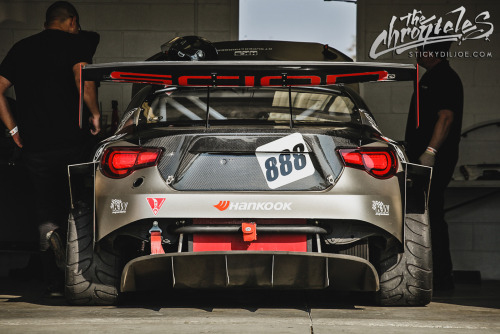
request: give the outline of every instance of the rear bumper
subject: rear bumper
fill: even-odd
[[[158,290],[172,288],[268,288],[291,289],[321,289],[329,287],[340,290],[351,291],[377,291],[379,287],[378,275],[374,267],[367,261],[359,257],[337,254],[263,251],[228,251],[224,252],[199,252],[171,253],[139,257],[127,263],[123,271],[121,281],[121,292],[148,290]]]

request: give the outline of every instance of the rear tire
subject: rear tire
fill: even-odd
[[[398,253],[397,247],[390,247],[382,252],[379,264],[380,286],[380,290],[378,294],[378,301],[380,305],[387,306],[402,306],[406,305],[419,306],[427,305],[432,300],[432,252],[429,220],[427,212],[424,214],[407,214],[405,218],[404,235],[404,253]]]
[[[66,272],[65,295],[69,304],[74,305],[113,305],[117,303],[118,297],[118,286],[120,279],[120,262],[118,256],[111,251],[105,249],[99,244],[93,247],[93,225],[92,212],[88,207],[82,206],[80,208],[73,210],[69,217],[68,223]]]

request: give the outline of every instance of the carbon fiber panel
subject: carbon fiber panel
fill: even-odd
[[[158,167],[162,179],[166,180],[171,176],[175,177],[171,185],[174,189],[182,191],[271,191],[254,151],[259,147],[286,136],[282,133],[250,133],[234,134],[228,133],[222,134],[218,133],[196,134],[191,133],[157,137],[148,141],[145,145],[165,148]],[[327,177],[331,175],[335,180],[343,168],[335,154],[336,143],[342,145],[352,143],[341,137],[335,139],[331,136],[316,134],[302,134],[308,147],[309,155],[315,167],[315,172],[311,175],[280,187],[279,191],[320,191],[325,189],[331,184],[327,182]]]
[[[319,289],[330,287],[334,289],[350,291],[377,291],[379,287],[379,280],[375,268],[367,261],[358,257],[338,254],[283,252],[267,252],[231,251],[222,252],[171,253],[139,257],[127,263],[122,273],[121,286],[122,292],[156,289],[181,288],[250,288]]]
[[[240,190],[251,191],[263,191],[270,190],[255,155],[245,155],[211,154],[205,153],[197,155],[189,165],[185,172],[178,176],[172,186],[177,190],[226,191],[236,191]],[[328,186],[321,175],[316,171],[313,175],[284,186],[280,187],[280,190],[323,190]]]
[[[159,163],[158,168],[164,180],[166,180],[169,175],[174,175],[179,165],[181,156],[178,152],[182,152],[182,147],[185,142],[186,137],[182,136],[163,136],[161,137],[155,138],[147,142],[146,146],[153,147],[162,147],[164,150]]]

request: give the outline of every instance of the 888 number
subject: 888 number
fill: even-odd
[[[295,170],[297,171],[301,170],[306,167],[307,163],[306,156],[302,153],[305,149],[304,144],[300,143],[293,147],[292,152],[287,149],[283,150],[277,159],[273,157],[268,158],[265,162],[266,173],[266,178],[269,183],[275,180],[280,176],[286,176],[290,174]]]

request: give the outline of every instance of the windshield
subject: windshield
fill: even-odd
[[[295,89],[281,88],[238,88],[189,88],[179,89],[171,87],[155,94],[143,101],[140,107],[141,111],[138,120],[138,124],[163,122],[174,123],[196,122],[197,121],[206,122],[208,113],[208,120],[209,124],[252,122],[282,124],[289,125],[291,115],[294,124],[313,123],[349,122],[358,123],[359,119],[355,106],[351,99],[339,91],[324,89],[317,90],[300,88]]]

